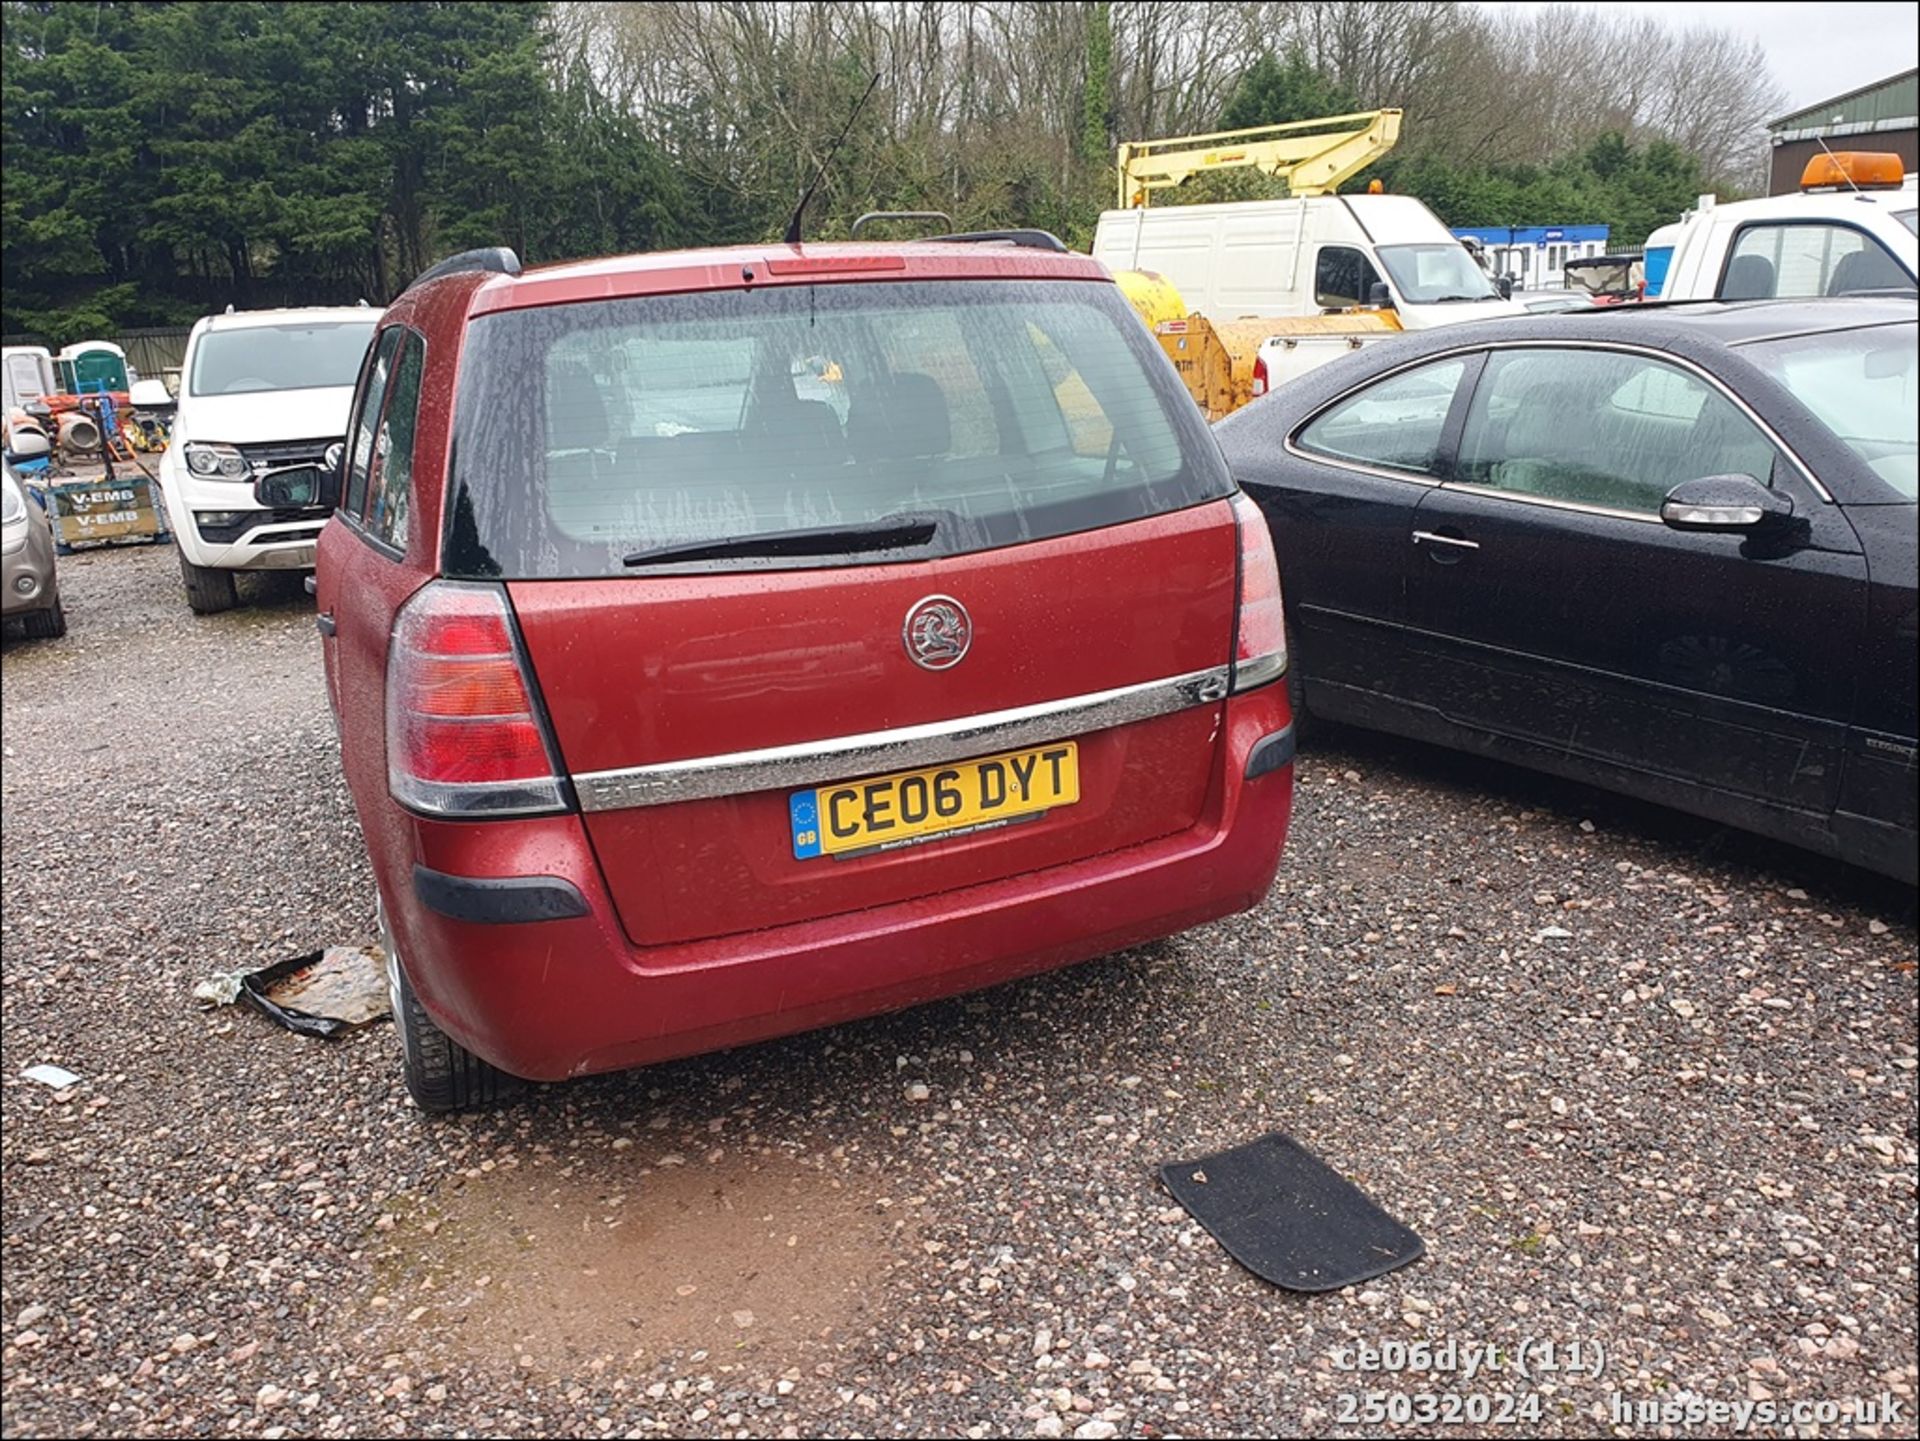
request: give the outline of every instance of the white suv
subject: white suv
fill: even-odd
[[[251,482],[268,469],[320,462],[329,446],[342,441],[357,376],[381,311],[364,305],[352,308],[318,308],[228,313],[198,320],[191,332],[183,364],[178,410],[158,473],[190,606],[197,615],[224,611],[236,604],[235,570],[309,568],[314,564],[315,540],[331,512],[321,508],[271,509],[255,503]]]

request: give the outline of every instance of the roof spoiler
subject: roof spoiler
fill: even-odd
[[[414,278],[407,288],[409,290],[449,275],[474,271],[489,272],[518,277],[522,272],[522,265],[515,251],[508,247],[500,246],[471,249],[448,257],[430,266]]]

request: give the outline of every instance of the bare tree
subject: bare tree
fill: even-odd
[[[1462,165],[1551,162],[1613,129],[1637,141],[1664,137],[1697,157],[1708,176],[1743,174],[1761,124],[1782,98],[1755,46],[1715,28],[1669,29],[1656,20],[1561,5],[1523,15],[1434,0],[1308,0],[1251,7],[1178,0],[1053,0],[814,0],[706,0],[592,4],[569,0],[550,12],[555,64],[585,67],[602,93],[698,182],[765,225],[789,204],[871,74],[882,78],[827,185],[822,212],[841,223],[869,204],[945,208],[960,222],[999,222],[1012,215],[1068,226],[1085,224],[1107,193],[1109,157],[1089,153],[1088,134],[1118,141],[1210,130],[1242,76],[1261,56],[1296,47],[1367,107],[1396,105],[1408,112],[1402,145]],[[1088,87],[1095,25],[1111,27],[1111,62],[1096,91]]]

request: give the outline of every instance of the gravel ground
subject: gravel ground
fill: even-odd
[[[156,548],[63,559],[71,632],[62,643],[6,642],[4,666],[4,1428],[7,1435],[868,1434],[1100,1436],[1379,1433],[1342,1395],[1542,1408],[1522,1432],[1654,1434],[1615,1425],[1611,1401],[1877,1398],[1916,1400],[1914,892],[1701,822],[1433,751],[1342,735],[1302,759],[1294,835],[1278,886],[1261,910],[1161,944],[983,995],[743,1051],[542,1090],[507,1112],[429,1122],[404,1103],[388,1024],[333,1044],[295,1037],[240,1009],[201,1013],[188,994],[203,976],[374,933],[371,892],[326,713],[309,606],[292,580],[253,590],[253,608],[198,622],[184,609],[171,552]],[[1426,1259],[1367,1286],[1313,1299],[1277,1292],[1240,1271],[1160,1190],[1151,1168],[1277,1129],[1324,1155],[1427,1239]],[[1470,1346],[1579,1343],[1586,1373],[1351,1372],[1344,1347],[1419,1339]],[[38,1061],[85,1077],[61,1094],[20,1077]],[[1436,1423],[1400,1429],[1453,1436],[1493,1427]],[[1801,1434],[1875,1434],[1831,1423]]]

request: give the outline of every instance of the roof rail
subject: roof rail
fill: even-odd
[[[1069,249],[1056,235],[1040,229],[1024,228],[957,233],[926,237],[924,243],[1001,243],[1065,254]]]
[[[448,257],[430,266],[414,278],[407,290],[449,275],[473,271],[491,272],[514,276],[522,274],[522,265],[516,253],[509,247],[500,246],[471,249]]]

